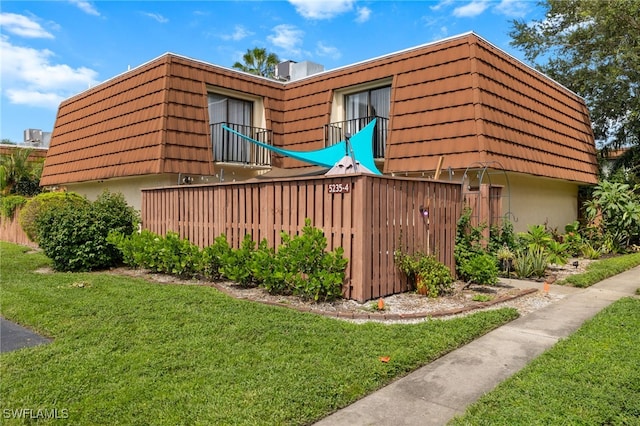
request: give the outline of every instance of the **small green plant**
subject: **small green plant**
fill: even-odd
[[[538,248],[546,249],[553,240],[552,236],[546,229],[544,225],[532,225],[528,227],[528,231],[524,232],[518,233],[518,238],[521,246],[527,246],[530,250],[534,250]]]
[[[496,252],[496,257],[502,267],[503,273],[508,277],[510,273],[512,267],[512,263],[515,255],[508,245],[504,244],[503,246],[499,248]]]
[[[11,195],[7,196],[0,196],[0,217],[7,219],[12,219],[17,208],[21,207],[27,203],[27,199],[21,195]]]
[[[474,283],[484,285],[493,285],[497,283],[499,271],[494,257],[488,254],[484,253],[475,256],[462,265],[461,271],[462,275],[468,284]]]
[[[529,278],[534,276],[539,278],[544,276],[548,263],[548,256],[544,248],[540,247],[530,248],[532,247],[526,247],[526,248],[516,251],[514,259],[514,271],[519,278]]]
[[[490,228],[490,236],[488,250],[491,253],[497,253],[497,251],[505,246],[511,249],[516,248],[516,236],[513,229],[513,225],[511,221],[505,218],[504,218],[501,225],[492,225]]]
[[[465,264],[475,257],[487,253],[484,247],[485,241],[483,236],[483,232],[486,227],[486,223],[475,227],[471,225],[471,220],[472,210],[466,207],[463,212],[457,223],[456,236],[454,250],[454,254],[456,265],[456,271],[459,277],[464,281],[468,281],[469,277],[465,275]]]
[[[485,302],[489,301],[493,299],[491,296],[483,294],[477,294],[472,297],[473,302],[474,301],[481,302]]]
[[[440,295],[446,294],[451,291],[453,280],[450,270],[445,265],[441,263],[432,255],[427,255],[421,252],[410,255],[398,250],[394,251],[394,261],[399,270],[405,274],[410,285],[420,293],[432,297],[436,297]]]
[[[567,252],[572,256],[576,256],[580,254],[581,247],[584,243],[583,237],[580,232],[580,221],[575,221],[565,226],[565,233],[562,237],[562,241],[567,245]]]
[[[601,248],[597,249],[592,246],[589,242],[586,242],[580,246],[580,252],[584,258],[590,259],[593,260],[598,259],[600,258],[602,254],[602,250]]]
[[[568,244],[559,242],[551,239],[548,243],[546,250],[548,257],[548,263],[559,265],[563,265],[567,263]]]

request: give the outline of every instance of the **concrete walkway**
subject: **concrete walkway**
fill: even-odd
[[[44,337],[26,328],[0,317],[0,353],[8,352],[28,347],[36,346],[42,344],[49,343],[51,340]]]
[[[568,336],[604,308],[620,298],[633,295],[640,286],[640,266],[584,289],[579,289],[552,285],[549,294],[564,294],[563,298],[537,311],[533,312],[497,329],[425,366],[315,424],[320,426],[389,425],[444,425],[455,416],[463,413],[466,407],[522,368],[561,339]]]

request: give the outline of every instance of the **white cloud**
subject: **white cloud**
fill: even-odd
[[[502,0],[499,4],[495,6],[494,10],[498,13],[503,14],[510,17],[516,17],[521,18],[525,16],[529,11],[530,7],[530,2],[526,1],[518,0]]]
[[[490,5],[488,0],[474,0],[464,6],[461,6],[454,9],[453,15],[457,17],[474,17],[479,15],[483,13]]]
[[[144,12],[142,12],[143,15],[153,19],[160,23],[165,23],[169,22],[169,19],[166,18],[160,14],[156,13]]]
[[[302,43],[302,39],[304,35],[303,31],[292,25],[282,24],[273,28],[274,34],[267,37],[270,42],[276,46],[281,48],[288,53],[299,55],[301,51],[299,47]]]
[[[332,46],[328,46],[321,42],[318,42],[316,46],[316,55],[323,57],[329,57],[333,59],[339,59],[341,56],[341,52],[336,47]]]
[[[43,92],[35,90],[7,89],[5,94],[11,103],[16,104],[41,107],[52,109],[57,109],[60,104],[65,98],[64,96],[51,92]]]
[[[247,29],[240,25],[236,25],[234,29],[234,32],[231,34],[222,35],[221,38],[225,40],[231,40],[238,41],[243,39],[254,34],[254,33],[247,30]]]
[[[69,0],[69,2],[75,5],[84,12],[88,14],[96,16],[100,16],[100,14],[94,6],[89,1],[81,0]]]
[[[355,0],[289,0],[289,1],[300,15],[307,19],[330,19],[335,16],[352,10]]]
[[[43,29],[40,24],[26,16],[10,13],[0,13],[0,26],[5,33],[10,33],[19,36],[29,38],[55,38],[52,34]]]
[[[0,67],[0,73],[3,84],[3,94],[13,103],[41,107],[56,108],[62,100],[97,83],[97,72],[85,67],[73,68],[65,64],[56,64],[50,63],[54,53],[47,49],[41,50],[13,45],[4,34],[0,39],[0,47],[3,57]]]
[[[453,0],[442,0],[433,6],[430,6],[430,9],[436,11],[453,3],[455,1]]]
[[[357,17],[355,21],[359,23],[363,23],[369,20],[372,10],[366,7],[360,7],[358,8],[357,9]]]

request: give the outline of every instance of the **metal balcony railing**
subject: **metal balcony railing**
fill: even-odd
[[[373,139],[373,153],[375,159],[384,159],[388,128],[389,119],[377,116],[368,116],[339,122],[335,122],[325,125],[325,146],[329,146],[337,143],[345,139],[345,133],[353,135],[363,128],[373,120],[377,118]]]
[[[236,131],[253,139],[268,145],[273,145],[273,135],[271,130],[239,124],[224,122],[210,124],[213,152],[213,157],[215,162],[234,163],[253,166],[260,166],[267,167],[271,166],[271,154],[269,150],[247,141],[236,135],[223,129],[222,124]]]

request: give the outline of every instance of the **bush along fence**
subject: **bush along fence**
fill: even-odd
[[[461,184],[418,179],[365,175],[260,180],[204,185],[186,185],[142,190],[142,227],[161,236],[173,232],[202,248],[213,245],[216,239],[223,233],[232,248],[240,248],[246,237],[276,251],[279,246],[287,243],[282,237],[282,233],[292,236],[302,234],[305,226],[310,225],[322,230],[330,252],[342,247],[344,258],[348,259],[342,290],[343,297],[364,301],[410,290],[410,283],[394,262],[394,252],[400,250],[405,253],[422,252],[433,255],[453,272],[455,271],[454,248],[457,221],[461,214],[463,205]],[[478,219],[490,223],[491,217]]]

